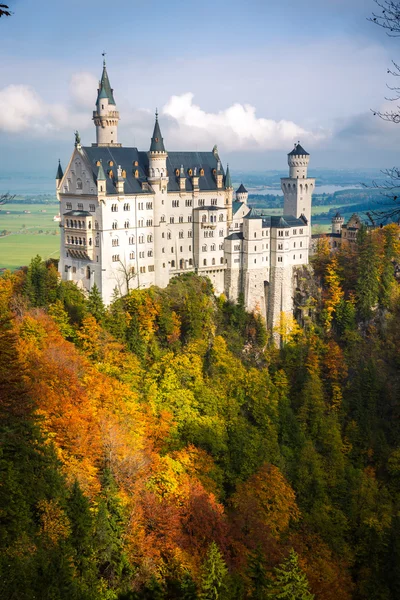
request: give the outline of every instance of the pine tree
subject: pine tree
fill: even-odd
[[[98,322],[102,322],[105,316],[105,308],[100,292],[95,282],[89,293],[87,304],[87,308],[88,312],[92,314]]]
[[[74,329],[70,322],[68,313],[64,309],[63,303],[59,299],[53,304],[51,304],[48,310],[48,314],[51,315],[58,326],[62,336],[67,339],[71,341],[75,340],[76,334]]]
[[[274,568],[275,579],[267,596],[269,598],[276,598],[282,600],[314,600],[314,595],[309,592],[309,586],[307,578],[298,563],[298,555],[292,548],[288,557],[279,567]]]
[[[216,543],[212,542],[209,547],[206,558],[203,564],[202,570],[201,591],[200,596],[201,600],[219,600],[224,597],[225,583],[228,573],[227,567],[220,551]]]
[[[249,577],[252,583],[252,591],[251,598],[254,600],[264,600],[266,597],[267,591],[270,585],[270,580],[264,566],[264,555],[259,545],[255,552],[250,555],[248,565]]]
[[[357,308],[361,318],[366,320],[370,318],[372,313],[372,308],[378,303],[379,289],[378,256],[377,249],[372,236],[367,231],[366,227],[363,226],[359,229],[357,238],[358,252],[357,282],[356,287]]]

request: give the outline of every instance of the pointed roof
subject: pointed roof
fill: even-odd
[[[155,118],[156,118],[155,123],[153,134],[151,141],[150,152],[165,152],[165,149],[158,120],[158,113],[156,109]]]
[[[61,166],[60,159],[59,160],[58,167],[56,177],[56,179],[61,180],[63,177],[63,171]]]
[[[305,151],[303,147],[299,144],[301,143],[299,141],[295,146],[293,150],[287,155],[292,156],[309,156],[309,153]]]
[[[100,82],[97,101],[98,101],[102,98],[108,98],[109,104],[116,105],[113,95],[113,90],[111,87],[107,72],[105,60],[103,62],[103,69],[102,76]]]
[[[102,161],[100,160],[99,168],[98,169],[97,180],[104,181],[107,179],[103,168]]]
[[[236,189],[236,194],[241,193],[248,193],[248,192],[244,186],[242,182],[241,184],[237,190]]]
[[[229,165],[227,165],[227,168],[225,178],[225,186],[227,189],[231,189],[233,186],[232,187],[232,182],[229,169]]]

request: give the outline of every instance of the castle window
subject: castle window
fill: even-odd
[[[129,221],[127,221],[129,220],[125,221],[124,226],[125,229],[129,229],[130,225]]]
[[[300,241],[300,247],[303,247],[303,243],[304,242]]]
[[[302,259],[302,254],[300,254],[300,259]]]
[[[192,238],[192,230],[189,230],[188,233],[188,238]]]
[[[258,260],[254,259],[254,263],[258,262],[256,261]]]
[[[133,245],[135,241],[135,237],[134,236],[130,236],[132,237],[129,237],[129,244],[132,245]]]
[[[278,231],[278,237],[283,237],[283,231]]]
[[[162,223],[165,223],[165,215],[162,215],[160,219],[161,224]]]
[[[189,176],[192,176],[193,174],[193,172],[191,168],[189,168],[188,173]]]
[[[108,163],[108,164],[110,167],[114,166],[114,163],[111,159]]]
[[[207,245],[203,245],[202,247],[202,251],[205,252],[207,251]]]
[[[118,225],[117,221],[114,221],[112,224],[112,229],[118,229]]]
[[[75,273],[76,273],[76,268],[74,265],[72,268],[72,272]]]
[[[173,224],[174,222],[174,218],[172,215],[170,218],[170,223]]]
[[[146,272],[146,268],[145,266],[141,266],[140,269],[140,273],[144,273]]]
[[[165,249],[166,248],[162,247],[162,253],[165,253]]]
[[[113,171],[114,170],[110,169],[108,175],[110,179],[113,179],[114,175]]]
[[[95,210],[95,206],[94,204],[90,204],[89,206],[89,210],[92,212],[96,211]]]
[[[150,265],[149,267],[148,265],[148,271],[150,272],[154,272],[154,265]]]
[[[118,212],[118,205],[116,204],[112,204],[111,207],[111,211],[114,212]]]
[[[215,258],[213,258],[212,261],[212,265],[215,265],[216,263]]]
[[[179,223],[183,223],[183,216],[179,216]]]
[[[219,221],[222,222],[224,221],[224,217],[223,214],[220,214],[219,217]]]
[[[200,170],[200,176],[204,176],[204,170],[202,167]]]
[[[179,233],[179,237],[181,240],[184,236],[184,233],[185,232],[181,231]]]
[[[68,202],[66,204],[66,209],[68,210],[72,210],[72,203]]]
[[[125,180],[127,175],[126,173],[126,170],[122,170],[122,176]]]
[[[91,271],[89,265],[86,270],[86,275],[87,279],[90,279],[91,275]]]
[[[192,221],[192,215],[189,215],[188,218],[188,223],[191,223]]]
[[[296,256],[294,254],[293,257],[294,261],[296,258]]]
[[[283,244],[278,244],[278,250],[283,250]]]
[[[139,177],[139,171],[136,169],[134,172],[134,177],[137,178]]]
[[[215,198],[211,199],[211,204],[212,206],[216,206],[217,204],[217,200],[216,198],[214,199]]]
[[[117,254],[118,255],[113,255],[112,258],[112,262],[118,262],[119,260],[119,255]]]
[[[65,266],[65,271],[67,274],[70,267],[66,265]]]
[[[174,253],[174,249],[175,248],[171,247],[170,252],[173,253]]]
[[[203,259],[203,266],[207,266],[207,260],[205,259]]]
[[[222,257],[220,257],[220,263],[223,264],[224,262],[224,258]]]
[[[134,161],[133,165],[136,166],[138,166],[139,162],[138,164],[138,161]]]
[[[83,203],[78,203],[78,210],[83,211]]]
[[[169,239],[170,241],[171,237],[171,232],[168,231],[167,234],[167,239]]]
[[[178,177],[180,174],[180,170],[177,168],[175,171],[175,175]]]
[[[189,266],[192,266],[193,265],[193,261],[190,257],[189,259],[188,263],[189,261]]]
[[[99,160],[96,161],[96,166],[98,166],[99,167],[101,163],[101,161]]]
[[[179,267],[180,269],[184,269],[184,259],[180,259],[179,263]]]
[[[172,205],[173,209],[175,207],[179,207],[179,200],[172,200]]]
[[[192,200],[185,200],[185,206],[188,207],[192,207]]]
[[[71,243],[70,242],[70,238],[71,237],[67,236],[67,244]]]
[[[125,203],[123,207],[123,210],[126,211],[130,211],[130,205],[129,203]]]
[[[171,268],[175,268],[175,260],[171,260]]]
[[[138,240],[139,244],[145,243],[144,242],[144,236],[143,234],[139,236]]]
[[[144,260],[145,256],[145,252],[144,251],[140,251],[139,254],[139,259],[143,258]]]
[[[198,205],[199,207],[204,206],[205,202],[205,200],[203,199],[199,199],[198,201]]]
[[[139,219],[138,223],[138,227],[144,227],[144,221],[143,219]]]
[[[202,223],[206,223],[207,221],[207,216],[204,214],[202,217]]]
[[[190,244],[188,250],[189,248],[189,252],[193,251],[192,250],[192,246]]]
[[[148,210],[152,210],[153,208],[153,203],[151,202],[147,202],[146,205],[146,209]]]
[[[297,235],[297,229],[294,229],[293,232],[294,235]]]
[[[282,262],[282,257],[278,257],[278,262]]]
[[[296,242],[293,243],[293,248],[296,248]]]
[[[149,250],[147,253],[147,255],[148,257],[152,257],[153,255],[153,250]]]
[[[118,238],[114,238],[113,240],[112,238],[112,246],[115,247],[119,246],[119,240]]]
[[[99,228],[98,221],[95,221],[95,229],[98,230]]]
[[[299,231],[300,235],[303,235],[303,229],[300,229]]]
[[[257,250],[257,246],[255,246],[254,249],[255,253]]]
[[[152,219],[148,219],[147,221],[146,219],[146,226],[149,227],[153,225],[153,223]]]
[[[285,235],[287,238],[290,234],[290,231],[288,230],[286,232],[285,230]]]
[[[216,249],[216,248],[215,244],[212,244],[210,248],[211,251],[215,251]]]
[[[135,258],[135,252],[130,252],[129,256],[130,260],[136,259]]]
[[[81,179],[77,179],[77,188],[78,190],[82,190],[83,188],[83,184]]]
[[[257,233],[255,231],[254,235],[255,239],[257,237]]]

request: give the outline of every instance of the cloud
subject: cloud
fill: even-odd
[[[278,121],[266,118],[257,117],[255,107],[249,104],[235,103],[227,108],[216,113],[206,112],[193,102],[194,95],[190,92],[172,96],[163,108],[162,113],[174,121],[168,127],[174,144],[204,144],[211,145],[217,142],[223,148],[231,150],[269,150],[286,148],[299,138],[310,143],[315,142],[327,137],[328,133],[320,131],[316,132],[310,131],[291,121],[283,120]]]
[[[74,74],[71,78],[70,85],[69,87],[71,96],[74,102],[78,107],[89,108],[93,108],[95,103],[97,86],[98,86],[98,82],[92,73],[82,72]]]

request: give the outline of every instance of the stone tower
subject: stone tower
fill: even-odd
[[[340,214],[338,211],[332,219],[332,233],[336,234],[340,234],[344,223],[344,219]]]
[[[99,83],[98,94],[96,104],[96,109],[93,113],[93,118],[96,128],[96,143],[92,146],[121,146],[118,142],[118,129],[119,113],[117,109],[107,72],[105,60],[103,60],[103,70],[101,79]]]
[[[237,190],[236,191],[236,200],[245,204],[247,204],[248,198],[248,192],[244,186],[242,182],[241,184]]]
[[[311,237],[311,210],[312,194],[315,188],[315,179],[307,177],[307,172],[310,156],[302,147],[299,141],[288,155],[289,173],[289,178],[281,178],[281,186],[284,196],[284,215],[291,215],[298,218],[302,215],[305,217],[309,226],[309,232]]]
[[[148,178],[151,185],[159,184],[160,188],[166,187],[167,181],[167,162],[168,154],[165,148],[158,119],[158,113],[156,110],[154,130],[151,141],[150,149],[148,153],[149,161],[149,176]]]

